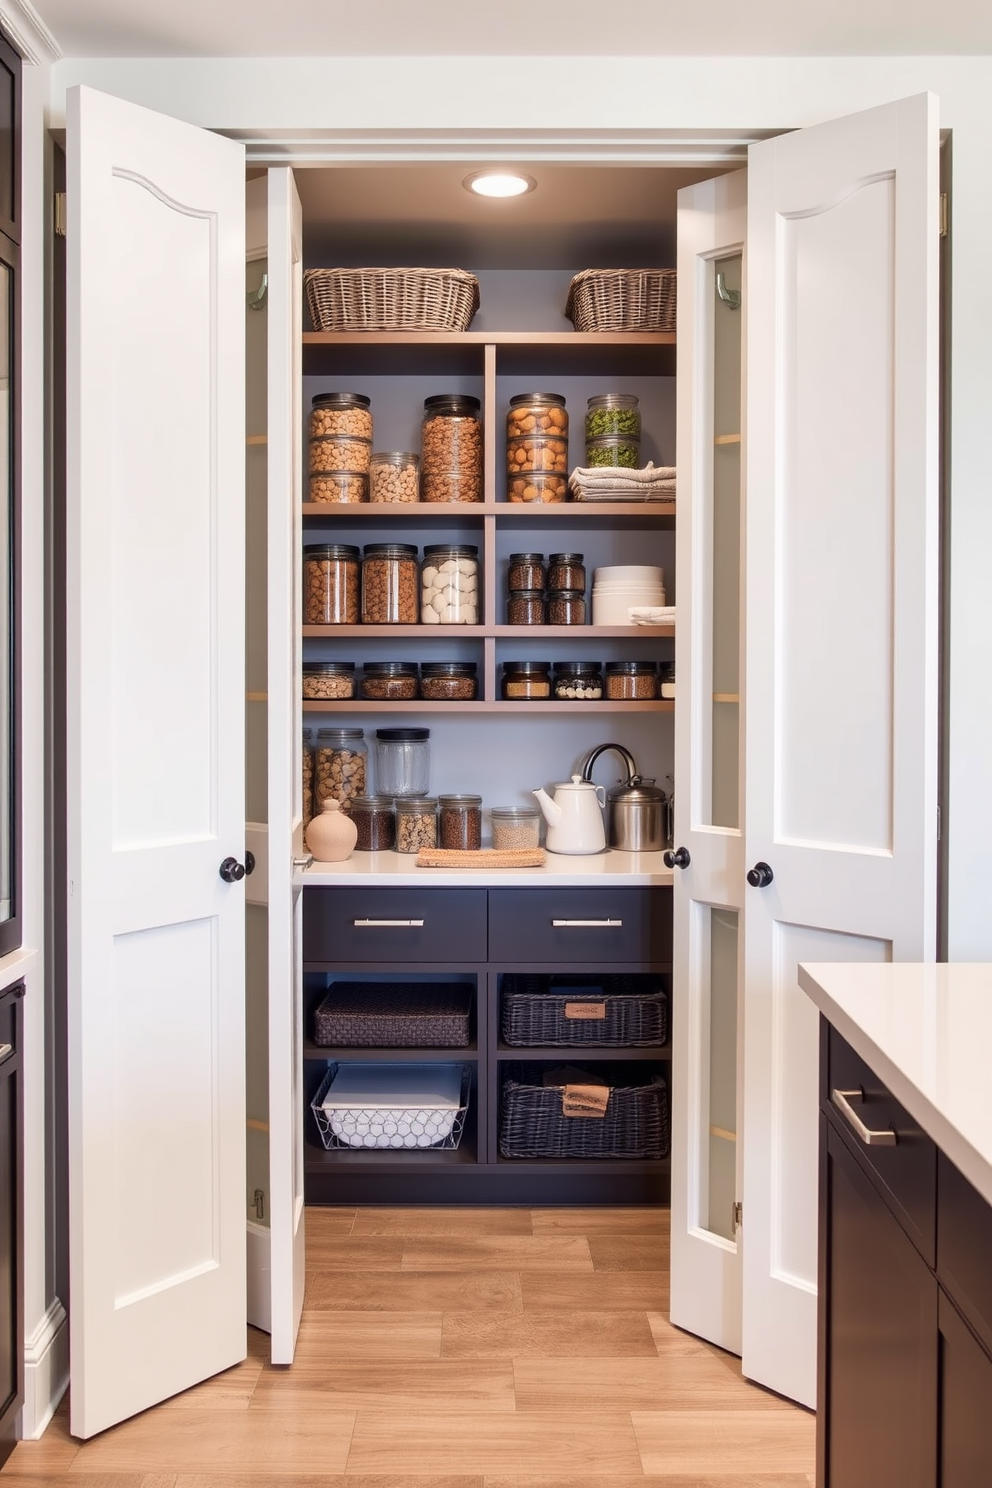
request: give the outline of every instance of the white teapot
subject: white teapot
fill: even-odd
[[[570,783],[555,784],[553,798],[543,788],[533,791],[548,824],[546,847],[551,852],[565,854],[595,854],[603,851],[607,847],[603,815],[605,796],[604,788],[584,779],[578,774],[573,774]]]

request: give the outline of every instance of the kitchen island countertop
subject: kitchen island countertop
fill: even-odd
[[[673,871],[664,865],[662,852],[628,852],[611,849],[599,854],[567,855],[548,853],[544,867],[525,869],[457,869],[417,868],[414,855],[394,852],[356,852],[340,863],[316,863],[296,873],[294,886],[437,887],[593,887],[612,888],[663,886],[672,884]]]

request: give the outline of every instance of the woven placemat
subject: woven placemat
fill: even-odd
[[[482,868],[523,868],[544,866],[547,857],[543,848],[508,850],[487,849],[471,850],[420,848],[416,858],[416,865],[421,867]]]

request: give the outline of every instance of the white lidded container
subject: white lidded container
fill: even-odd
[[[594,569],[593,574],[591,624],[617,626],[634,624],[629,611],[632,606],[665,606],[664,572],[662,568],[650,565],[614,565]]]
[[[468,1097],[466,1067],[460,1064],[383,1064],[339,1063],[331,1066],[312,1103],[325,1146],[383,1149],[415,1149],[458,1146]]]

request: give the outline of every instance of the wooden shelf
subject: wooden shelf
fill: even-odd
[[[594,640],[610,638],[631,640],[675,638],[675,626],[599,626],[587,625],[543,626],[477,625],[417,625],[302,625],[302,634],[305,639],[379,639],[418,641],[437,638],[473,641],[488,638],[519,640]]]
[[[672,1055],[671,1042],[655,1047],[633,1047],[593,1045],[547,1046],[508,1046],[501,1042],[496,1045],[496,1060],[502,1062],[528,1063],[534,1061],[556,1061],[567,1063],[585,1060],[628,1062],[648,1062],[671,1063]]]
[[[467,1047],[447,1048],[406,1048],[337,1046],[331,1047],[317,1045],[308,1040],[304,1042],[303,1055],[304,1059],[325,1062],[333,1061],[344,1062],[351,1060],[382,1063],[439,1063],[462,1062],[477,1063],[479,1056],[476,1042]]]
[[[343,518],[362,522],[386,520],[390,521],[472,519],[494,517],[524,522],[549,521],[587,522],[637,519],[664,528],[674,523],[676,507],[675,501],[639,502],[606,501],[602,502],[519,503],[504,501],[488,501],[472,503],[370,503],[301,503],[304,521],[332,521],[336,524]]]
[[[303,346],[337,347],[366,346],[394,347],[399,346],[481,346],[566,347],[575,351],[608,347],[668,347],[676,345],[676,332],[581,332],[563,329],[559,331],[469,331],[459,332],[411,331],[368,331],[346,332],[304,331]]]
[[[344,700],[308,701],[303,702],[303,712],[329,715],[343,713],[431,714],[469,715],[521,713],[531,715],[552,715],[564,717],[582,713],[614,714],[649,713],[674,713],[675,700],[617,701],[613,700],[579,701],[553,699],[528,701],[493,700],[489,701],[372,701],[356,698]]]

